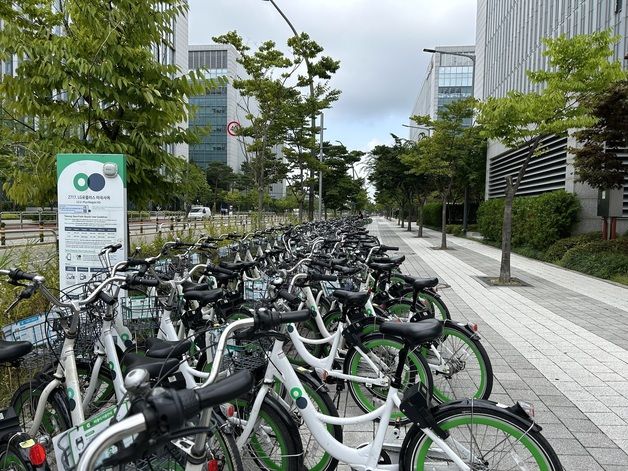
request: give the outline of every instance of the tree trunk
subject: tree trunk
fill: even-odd
[[[309,187],[308,204],[308,219],[309,221],[313,221],[314,217],[314,206],[315,194],[315,190],[313,182],[313,175],[314,173],[311,169],[310,174],[310,180],[311,182]]]
[[[447,200],[447,194],[442,194],[442,210],[441,215],[442,219],[441,226],[441,245],[440,249],[444,250],[447,249],[446,226],[447,204],[446,206]]]
[[[511,252],[512,230],[512,206],[514,197],[514,193],[512,185],[507,183],[506,193],[504,201],[504,207],[502,233],[502,252],[500,270],[499,282],[503,284],[509,283],[511,278],[511,268],[510,264]]]
[[[412,203],[409,208],[408,215],[408,220],[407,231],[410,232],[411,232],[412,222],[414,209]]]
[[[468,207],[469,203],[468,192],[468,185],[465,185],[464,190],[463,214],[463,218],[462,229],[463,235],[467,236],[466,235],[468,223]]]
[[[423,237],[423,209],[425,202],[426,201],[422,200],[419,207],[419,215],[418,222],[419,226],[418,233],[418,237]]]
[[[510,264],[511,254],[512,228],[512,206],[514,198],[532,157],[538,147],[543,136],[539,134],[530,144],[528,152],[525,159],[516,176],[516,181],[513,182],[513,175],[506,176],[506,183],[503,220],[502,229],[502,254],[500,268],[499,283],[504,284],[509,283],[511,278],[511,268]]]

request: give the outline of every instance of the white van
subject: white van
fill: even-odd
[[[211,216],[211,211],[209,207],[197,206],[192,206],[189,213],[188,212],[187,218],[191,220],[200,220],[209,219]]]

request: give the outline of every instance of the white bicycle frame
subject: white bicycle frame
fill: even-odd
[[[330,416],[317,412],[292,366],[283,351],[283,341],[276,340],[271,351],[263,385],[257,394],[244,429],[237,441],[238,448],[243,449],[254,430],[255,424],[265,397],[276,380],[284,384],[292,399],[296,402],[300,414],[312,435],[326,452],[343,463],[348,464],[352,469],[365,470],[398,470],[398,464],[388,465],[377,465],[384,445],[390,418],[395,407],[399,408],[400,402],[397,388],[389,387],[385,403],[370,413],[352,417],[340,417]],[[364,447],[356,449],[345,445],[334,438],[327,429],[327,425],[350,425],[370,422],[380,420],[373,441]],[[439,448],[447,456],[463,471],[471,470],[446,442],[430,429],[421,429]],[[288,331],[297,329],[293,325],[289,325]],[[235,417],[228,420],[240,420]]]

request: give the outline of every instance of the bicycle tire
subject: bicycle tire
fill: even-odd
[[[434,317],[440,320],[446,320],[451,319],[450,311],[440,296],[435,296],[432,294],[424,291],[418,292],[418,299],[428,303],[429,306]],[[402,291],[402,298],[411,302],[413,298],[413,288],[407,288]]]
[[[303,448],[298,429],[289,412],[275,399],[266,395],[259,413],[255,430],[244,446],[239,448],[244,470],[279,470],[296,471],[300,470],[303,464]],[[234,432],[237,437],[241,434],[243,427],[239,420],[248,420],[255,397],[251,394],[233,401],[238,416],[229,420],[234,426]],[[264,444],[270,445],[270,450],[264,448]]]
[[[0,470],[7,471],[34,471],[35,469],[28,458],[27,451],[21,449],[14,443],[3,439],[0,443]]]
[[[290,406],[290,411],[299,427],[302,442],[307,453],[304,454],[304,468],[312,471],[330,471],[337,468],[338,460],[334,458],[324,450],[312,435],[300,415],[299,410],[293,398],[282,383],[277,381],[275,391]],[[298,377],[304,388],[306,394],[319,412],[325,415],[338,417],[338,411],[332,399],[328,393],[327,387],[317,379],[303,371],[295,370]],[[343,430],[340,425],[326,424],[327,431],[339,442],[343,443]]]
[[[60,433],[68,429],[71,425],[70,413],[65,398],[65,393],[60,386],[50,394],[46,402],[46,409],[43,416],[41,424],[37,432],[32,438],[37,441],[42,438],[45,445],[46,452],[50,464],[54,464],[54,453],[51,438]],[[23,384],[15,391],[10,403],[17,415],[20,427],[23,431],[28,431],[34,419],[35,412],[42,392],[48,383],[47,381],[33,380]]]
[[[362,344],[370,350],[382,347],[391,349],[395,352],[394,356],[390,352],[378,350],[377,354],[385,365],[389,366],[389,376],[395,373],[398,356],[398,352],[404,347],[404,341],[396,337],[379,333],[372,333],[361,338]],[[402,394],[407,387],[412,385],[419,381],[426,385],[431,396],[433,389],[433,381],[430,369],[426,360],[415,348],[409,351],[406,361],[407,370],[402,382],[402,387],[398,390]],[[388,388],[383,387],[369,386],[367,384],[354,381],[347,381],[347,387],[353,399],[360,409],[366,413],[371,412],[381,405],[387,396]],[[355,346],[351,346],[346,355],[343,366],[343,373],[360,376],[366,376],[370,372],[374,378],[374,373],[368,365],[360,369],[362,355],[356,350]],[[391,423],[407,424],[408,420],[401,411],[395,410],[389,419]],[[382,358],[384,352],[388,353]]]
[[[471,456],[463,461],[473,469],[489,469],[497,471],[511,469],[520,469],[544,471],[563,471],[562,466],[554,450],[542,434],[539,427],[534,427],[527,421],[488,401],[467,400],[448,404],[435,414],[435,420],[440,427],[451,435],[447,442],[453,448],[471,443]],[[448,464],[454,465],[450,458],[446,457],[439,447],[435,446],[430,438],[424,434],[416,424],[409,431],[402,446],[400,460],[400,470],[417,470],[432,469],[430,462],[441,467]],[[496,450],[499,445],[511,445],[512,449],[507,452]],[[484,430],[481,441],[473,438],[480,429]],[[496,463],[491,462],[492,454],[499,455]],[[473,459],[473,456],[481,456],[481,463]],[[520,457],[527,450],[527,458]],[[487,451],[478,450],[486,445]],[[479,448],[475,454],[474,447]]]
[[[443,403],[465,398],[484,399],[489,399],[492,389],[494,380],[492,366],[489,356],[479,339],[470,334],[464,325],[450,321],[445,321],[443,331],[443,335],[437,342],[433,342],[442,358],[446,358],[446,366],[453,374],[440,374],[434,362],[436,359],[428,348],[424,347],[420,350],[430,366],[434,382],[434,389],[432,397],[436,403]],[[471,363],[470,359],[476,360]],[[466,345],[466,350],[462,350]],[[430,359],[434,360],[431,364]]]

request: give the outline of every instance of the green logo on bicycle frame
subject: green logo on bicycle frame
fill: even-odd
[[[300,398],[302,396],[302,392],[300,388],[296,387],[295,387],[291,389],[290,393],[293,398],[296,399]]]

